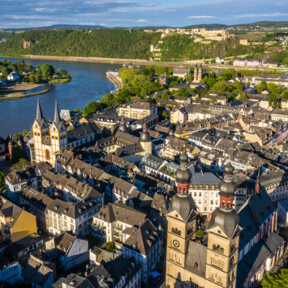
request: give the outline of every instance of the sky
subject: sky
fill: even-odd
[[[15,28],[47,26],[57,24],[99,25],[109,27],[162,26],[166,26],[181,27],[196,24],[210,24],[214,23],[227,24],[233,24],[250,23],[258,21],[284,21],[288,20],[288,0],[188,0],[79,0],[7,0],[3,1],[0,10],[0,29]]]

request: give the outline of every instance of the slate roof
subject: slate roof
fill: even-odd
[[[125,277],[126,275],[126,280],[124,285],[122,286],[125,287],[134,276],[134,275],[138,273],[141,268],[141,265],[135,263],[133,258],[126,258],[122,255],[111,261],[105,265],[105,269],[109,272],[116,281],[119,282],[123,276]]]
[[[9,218],[9,219],[5,224],[10,227],[14,227],[13,226],[22,212],[24,210],[20,208],[20,207],[13,203],[8,200],[4,199],[5,203],[3,203],[3,197],[1,200],[0,212],[5,218]]]
[[[16,172],[15,171],[11,171],[5,178],[6,179],[13,185],[14,185],[25,182],[30,179],[36,177],[36,176],[35,172],[34,167],[29,167],[24,170]]]
[[[102,287],[109,288],[115,287],[116,283],[115,279],[112,276],[108,271],[103,265],[99,265],[91,271],[87,278],[94,288],[98,288]],[[81,286],[81,288],[83,287],[84,288],[84,286]]]
[[[128,197],[128,193],[135,187],[134,185],[120,178],[116,177],[112,177],[109,182],[109,186],[111,187],[113,193],[118,194],[118,195],[123,197],[126,198]]]
[[[73,141],[79,140],[86,137],[91,136],[92,136],[101,132],[101,129],[94,123],[88,123],[88,124],[80,126],[68,131],[67,132],[68,143],[75,142]]]
[[[185,265],[188,270],[202,277],[206,277],[205,276],[206,267],[207,247],[201,244],[194,241],[189,241],[188,245],[186,261]],[[197,268],[196,269],[195,264],[197,264]]]
[[[194,166],[194,165],[189,168],[192,174],[191,183],[192,184],[209,184],[220,185],[218,184],[222,181],[221,180],[218,176],[211,172],[201,172],[201,170],[199,166]]]
[[[134,155],[143,152],[144,150],[141,145],[137,143],[138,144],[132,144],[125,146],[119,147],[115,152],[116,155],[120,157],[123,157],[129,155]]]
[[[70,248],[73,244],[74,242],[77,238],[77,236],[74,236],[68,233],[64,233],[57,237],[55,237],[55,244],[56,248],[57,248],[62,251],[66,253]]]
[[[101,220],[103,220],[110,223],[117,221],[128,224],[135,227],[139,227],[144,221],[146,219],[146,215],[143,213],[129,206],[119,202],[120,203],[110,203],[101,208],[99,212],[93,217],[95,217]]]
[[[167,215],[166,214],[168,210],[168,206],[165,200],[165,198],[163,194],[161,194],[155,193],[151,204],[151,208],[156,210],[159,211],[160,214],[165,215]]]
[[[149,252],[158,239],[158,235],[157,230],[149,219],[146,219],[144,223],[125,241],[124,246],[141,254],[142,255],[148,255]]]
[[[271,199],[265,190],[266,189],[260,189],[260,192],[252,195],[250,197],[244,204],[238,212],[240,219],[240,226],[242,227],[242,231],[240,233],[239,247],[239,251],[259,232],[259,228],[266,220],[270,215],[276,211],[276,208]]]
[[[263,264],[265,265],[265,262],[269,257],[272,258],[274,254],[281,245],[285,243],[285,240],[280,236],[273,232],[264,240],[260,240],[250,251],[238,264],[237,271],[237,286],[242,287],[246,287],[249,283],[254,274],[258,271]]]
[[[142,159],[141,163],[142,162],[145,165],[156,170],[158,170],[165,162],[166,161],[156,156],[152,155],[148,153],[146,153]]]
[[[87,279],[76,274],[70,273],[72,274],[67,275],[67,277],[66,278],[62,277],[53,284],[53,287],[56,288],[62,288],[64,283],[67,285],[74,285],[71,287],[76,288],[93,288],[98,287],[100,286],[95,286]]]
[[[43,263],[39,258],[39,261],[35,261],[35,257],[31,258],[31,256],[28,261],[25,266],[24,266],[22,271],[22,275],[25,281],[29,283],[33,283],[35,285],[42,287],[46,286],[47,284],[48,279],[52,277],[52,281],[53,279],[53,270],[43,264]]]

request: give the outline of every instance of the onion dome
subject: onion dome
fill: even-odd
[[[188,158],[185,147],[184,148],[180,155],[180,167],[177,169],[176,174],[176,182],[182,184],[189,184],[192,177],[191,171],[187,168],[188,160]]]
[[[190,180],[192,177],[191,171],[188,169],[181,169],[181,167],[177,169],[176,174],[176,180],[177,184],[186,184],[190,183]]]
[[[232,162],[228,162],[227,166],[226,164],[224,168],[224,173],[228,175],[233,175],[234,168],[231,163]]]
[[[177,211],[178,214],[182,217],[184,221],[188,221],[190,217],[190,216],[195,215],[191,212],[193,211],[197,211],[197,208],[190,194],[187,195],[183,196],[181,196],[177,195],[173,196],[169,210],[170,211]]]
[[[219,195],[223,197],[228,198],[234,197],[234,194],[236,189],[236,185],[232,180],[233,171],[234,169],[230,161],[225,167],[224,170],[224,181],[221,182],[219,186],[220,191]]]
[[[124,118],[122,116],[121,121],[121,123],[120,123],[118,131],[120,131],[124,133],[128,133],[128,130],[126,125],[125,122]]]
[[[186,152],[185,145],[184,148],[181,153],[180,156],[180,164],[188,164],[188,160],[189,160],[188,156]]]
[[[223,232],[230,238],[232,238],[237,227],[238,226],[240,226],[240,218],[238,214],[234,209],[230,210],[224,210],[218,207],[213,212],[211,216],[211,219],[207,228],[208,229],[210,229],[216,227],[220,227]]]
[[[151,140],[150,137],[149,133],[148,133],[146,125],[144,125],[143,128],[143,130],[141,134],[140,135],[140,142],[149,142]]]

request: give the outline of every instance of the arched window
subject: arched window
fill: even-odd
[[[50,158],[50,153],[48,149],[46,149],[45,152],[45,156],[46,160],[48,160],[49,162]]]

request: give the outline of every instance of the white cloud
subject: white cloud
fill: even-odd
[[[40,8],[35,8],[35,11],[38,12],[55,12],[58,10],[54,8],[50,8],[38,7]]]
[[[142,23],[147,23],[149,21],[142,19],[138,20],[135,22]]]
[[[263,17],[287,17],[288,15],[288,13],[274,12],[272,13],[255,13],[247,14],[235,15],[232,17],[241,18],[246,18]]]
[[[209,16],[205,15],[202,15],[198,16],[188,16],[189,19],[207,19],[216,18],[216,16]]]

